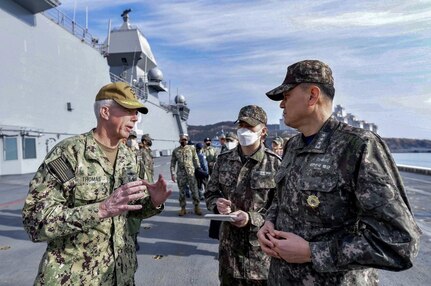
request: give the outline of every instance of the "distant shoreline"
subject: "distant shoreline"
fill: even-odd
[[[406,149],[408,150],[394,150],[390,152],[392,153],[431,153],[431,150],[410,150]]]

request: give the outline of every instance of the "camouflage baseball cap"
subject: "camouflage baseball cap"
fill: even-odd
[[[152,141],[153,140],[150,136],[149,134],[144,134],[143,136],[142,134],[141,141],[145,141],[143,140],[148,141]]]
[[[228,132],[226,135],[226,140],[237,140],[238,142],[238,136],[233,132]]]
[[[275,137],[272,142],[273,142],[279,145],[283,145],[284,143],[284,142],[283,138],[279,137]]]
[[[283,93],[293,88],[301,83],[316,83],[325,84],[333,86],[334,82],[331,69],[328,65],[320,61],[316,60],[305,60],[293,64],[288,67],[286,76],[282,84],[268,92],[266,94],[271,100],[279,101],[283,99]]]
[[[137,109],[140,113],[147,114],[148,110],[138,99],[135,93],[131,87],[127,83],[123,82],[113,82],[102,87],[96,96],[95,102],[96,101],[110,99],[114,100],[118,104],[127,109]]]
[[[240,121],[246,122],[248,124],[254,127],[258,125],[259,124],[267,124],[267,116],[265,112],[261,107],[254,105],[247,105],[249,106],[244,106],[240,111],[238,115],[238,119],[234,122],[236,123]]]
[[[129,138],[132,137],[137,138],[137,134],[133,129],[131,132],[130,130],[129,137]]]

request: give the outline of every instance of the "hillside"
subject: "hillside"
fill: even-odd
[[[404,138],[383,138],[386,143],[392,152],[431,152],[431,140],[412,139]]]
[[[195,142],[201,141],[207,137],[212,138],[221,134],[222,130],[225,134],[228,132],[236,132],[236,126],[234,121],[225,121],[217,123],[208,125],[188,125],[188,133],[191,140]],[[270,134],[277,131],[279,127],[275,124],[269,124],[268,127]]]
[[[222,129],[224,133],[231,131],[236,132],[236,126],[233,121],[224,121],[213,124],[207,125],[189,125],[188,130],[190,138],[195,142],[201,141],[207,137],[212,138],[221,134]],[[431,152],[431,140],[419,139],[397,138],[383,138],[386,143],[392,152],[396,153],[405,152]],[[268,125],[269,133],[270,137],[275,135],[275,133],[280,133],[277,123]]]

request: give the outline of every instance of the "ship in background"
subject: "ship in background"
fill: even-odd
[[[183,96],[177,95],[171,105],[168,90],[149,43],[141,31],[129,23],[129,10],[123,11],[123,25],[118,28],[110,29],[107,38],[102,44],[85,28],[78,25],[57,8],[61,3],[57,0],[1,0],[0,5],[0,30],[2,41],[0,48],[3,67],[0,76],[0,150],[0,175],[31,173],[35,171],[51,148],[64,138],[88,131],[95,126],[96,121],[93,109],[94,98],[100,88],[111,81],[125,81],[131,85],[140,99],[149,110],[148,115],[140,115],[135,128],[139,139],[142,134],[149,133],[153,140],[154,156],[169,155],[178,144],[179,134],[187,133],[187,120],[190,111]]]

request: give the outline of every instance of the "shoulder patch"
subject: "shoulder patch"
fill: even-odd
[[[60,157],[52,161],[47,164],[49,172],[53,175],[63,183],[64,183],[75,177],[74,171],[72,169],[70,165],[63,157]]]

